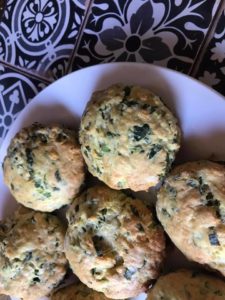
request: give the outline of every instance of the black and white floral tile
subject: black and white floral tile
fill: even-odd
[[[212,87],[225,96],[225,10],[223,10],[222,14],[219,21],[212,39],[203,58],[198,70],[196,77],[201,81]]]
[[[0,87],[0,145],[13,121],[26,104],[43,88],[52,81],[64,75],[69,71],[100,63],[115,61],[132,61],[152,63],[174,69],[188,74],[196,64],[196,59],[206,43],[207,39],[225,0],[67,0],[0,0],[5,2],[0,24]],[[225,71],[223,65],[225,57],[225,33],[224,29],[225,15],[224,12],[217,26],[213,39],[206,50],[196,76],[211,85],[225,95],[223,83]]]
[[[105,0],[94,0],[82,37],[81,41],[75,54],[73,64],[71,69],[74,70],[95,64],[114,61],[134,61],[151,63],[175,69],[183,72],[188,73],[207,32],[213,17],[220,1],[204,0],[129,0],[117,1]]]
[[[15,66],[27,69],[49,78],[55,79],[63,76],[66,72],[68,66],[68,62],[73,51],[80,27],[82,23],[85,11],[85,0],[6,0],[6,4],[0,26],[0,59]]]
[[[39,80],[39,79],[32,76],[27,76],[10,67],[0,63],[0,145],[13,122],[16,118],[20,112],[34,97],[40,91],[47,86],[47,82]]]

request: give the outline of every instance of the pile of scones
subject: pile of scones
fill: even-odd
[[[0,294],[12,296],[27,300],[36,300],[46,295],[53,300],[62,300],[87,299],[91,300],[124,299],[135,297],[146,291],[148,300],[225,300],[225,283],[222,276],[225,276],[225,165],[209,161],[194,161],[174,166],[174,162],[181,143],[181,132],[177,120],[160,98],[149,90],[139,86],[128,86],[117,84],[93,94],[82,116],[79,131],[69,129],[59,124],[46,126],[36,123],[29,127],[21,130],[11,141],[3,164],[4,180],[14,198],[19,203],[18,208],[13,215],[0,222]],[[197,262],[209,271],[198,272],[188,269],[183,269],[167,274],[163,273],[165,259],[167,254],[166,239],[167,234],[173,243],[189,260]],[[147,191],[153,189],[157,196],[157,204],[135,198],[132,192]],[[69,267],[80,281],[67,286],[60,287]],[[98,179],[98,183],[91,183],[87,179],[91,174]],[[66,222],[58,216],[66,208]]]

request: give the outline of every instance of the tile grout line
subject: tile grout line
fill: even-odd
[[[208,28],[208,30],[204,39],[196,55],[192,65],[189,72],[188,73],[189,76],[195,77],[199,68],[200,64],[201,63],[208,46],[215,32],[216,28],[217,25],[221,15],[225,7],[225,3],[224,0],[220,0],[222,1],[220,2],[213,18]]]
[[[71,65],[72,65],[73,59],[74,59],[80,44],[82,38],[83,32],[87,23],[90,13],[94,0],[89,0],[89,2],[87,6],[85,15],[81,26],[80,27],[78,34],[77,40],[75,42],[74,48],[72,53],[69,59],[68,65],[66,69],[65,75],[69,73]]]
[[[31,70],[27,69],[26,68],[10,64],[10,63],[0,59],[0,64],[4,64],[5,66],[10,68],[17,72],[25,75],[26,76],[32,77],[35,79],[45,82],[46,84],[50,84],[55,81],[54,78],[52,80],[48,79],[47,80],[47,76],[38,74]],[[77,42],[75,42],[75,46],[73,49],[72,53],[69,57],[68,62],[69,60],[68,66],[64,75],[65,75],[68,73],[70,65],[73,59],[77,46],[77,44],[78,40],[80,44],[80,36],[83,30],[83,28],[86,24],[86,20],[89,14],[89,12],[93,1],[95,0],[89,0],[85,10],[84,17],[84,19],[79,29],[78,35]],[[1,19],[0,22],[1,24]]]
[[[53,82],[50,80],[46,79],[46,78],[36,74],[24,68],[21,68],[11,64],[2,60],[0,60],[0,64],[4,65],[9,68],[12,69],[12,70],[17,72],[28,77],[32,77],[34,79],[45,82],[46,84],[50,84]]]
[[[48,79],[44,76],[37,74],[36,74],[28,69],[23,68],[18,66],[13,65],[5,61],[0,59],[0,64],[4,64],[5,66],[10,68],[17,72],[18,72],[25,75],[26,76],[32,77],[35,79],[43,81],[48,84],[50,84],[55,81],[54,80],[50,80]],[[84,19],[81,25],[79,30],[78,37],[75,43],[75,46],[72,53],[69,58],[69,61],[68,66],[64,75],[65,75],[68,73],[69,69],[77,50],[79,44],[81,39],[80,37],[87,22],[87,18],[88,18],[91,7],[94,0],[89,0],[89,2],[87,6],[85,16],[84,14]]]

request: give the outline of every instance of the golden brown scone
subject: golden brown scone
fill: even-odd
[[[0,224],[0,293],[13,296],[27,300],[35,300],[50,293],[54,287],[58,284],[65,275],[67,262],[65,256],[63,247],[65,230],[57,217],[46,213],[36,212],[22,207],[10,218]]]
[[[213,268],[218,270],[225,276],[225,181],[225,166],[215,163],[207,161],[199,161],[186,163],[175,168],[168,177],[158,194],[157,209],[157,215],[167,233],[178,248],[190,259],[202,264],[206,264]]]
[[[51,296],[51,300],[109,300],[109,298],[105,297],[103,293],[100,293],[93,290],[89,288],[85,285],[81,283],[76,283],[78,284],[73,284],[69,286],[63,288],[57,291]]]
[[[180,131],[178,127],[176,119],[159,98],[149,90],[138,86],[132,86],[114,85],[105,90],[95,92],[87,106],[81,121],[80,132],[80,140],[82,153],[91,173],[109,186],[114,189],[125,189],[129,188],[135,191],[146,190],[150,187],[154,186],[164,177],[171,165],[179,148],[180,142]]]
[[[51,126],[45,127],[35,123],[33,126],[22,130],[13,138],[7,152],[7,156],[5,157],[3,169],[5,182],[8,186],[11,192],[17,201],[28,207],[36,210],[50,212],[63,206],[70,203],[75,195],[78,193],[80,187],[84,180],[84,163],[79,146],[77,142],[73,131],[66,129],[61,126]]]
[[[149,292],[147,300],[209,300],[225,300],[225,282],[215,277],[203,274],[188,270],[180,270],[173,273],[168,274],[160,277],[155,285]]]
[[[159,274],[164,254],[165,243],[163,230],[160,225],[156,224],[151,211],[141,200],[130,198],[120,191],[112,190],[104,186],[96,186],[85,191],[81,196],[77,197],[68,211],[67,218],[69,223],[65,241],[65,247],[66,255],[74,272],[84,284],[91,288],[103,293],[110,298],[117,299],[133,297],[146,290],[151,280],[157,278]]]

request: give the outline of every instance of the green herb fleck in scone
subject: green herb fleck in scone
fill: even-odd
[[[158,194],[157,209],[157,215],[167,233],[178,248],[190,259],[198,262],[202,264],[207,264],[212,268],[216,269],[225,275],[225,182],[225,166],[215,163],[207,161],[199,161],[186,163],[175,168],[165,181]]]
[[[21,207],[13,216],[0,224],[0,293],[17,297],[27,300],[35,300],[50,293],[54,287],[58,284],[65,275],[67,262],[65,257],[63,243],[64,245],[64,236],[65,232],[63,227],[58,218],[49,214],[37,212]]]
[[[3,167],[5,181],[17,201],[28,207],[36,210],[49,212],[59,208],[64,205],[71,203],[72,199],[78,192],[80,187],[84,180],[84,163],[81,152],[73,131],[64,128],[60,126],[52,126],[46,127],[36,124],[31,127],[21,130],[12,140],[7,152]]]
[[[188,270],[180,270],[173,273],[168,274],[159,278],[155,285],[149,292],[147,300],[190,300],[221,300],[225,299],[225,282],[215,277]]]
[[[104,182],[110,187],[114,189],[125,189],[129,188],[135,191],[146,190],[150,187],[155,186],[163,178],[170,168],[180,144],[180,131],[175,118],[162,102],[160,98],[147,89],[136,86],[131,87],[120,85],[114,85],[105,90],[94,93],[91,100],[88,104],[81,120],[80,135],[81,150],[90,172]]]
[[[163,230],[154,220],[151,210],[140,200],[130,198],[120,191],[112,190],[104,186],[98,186],[89,189],[80,196],[76,198],[67,213],[68,224],[69,222],[65,243],[65,251],[71,267],[80,280],[89,287],[97,291],[104,293],[106,297],[117,299],[134,297],[143,291],[146,291],[152,279],[154,279],[158,277],[164,256],[165,243]]]
[[[67,286],[57,291],[51,296],[51,300],[110,300],[106,297],[105,297],[103,293],[99,293],[89,288],[83,284],[81,283],[76,283],[78,284],[73,284],[69,286]]]

